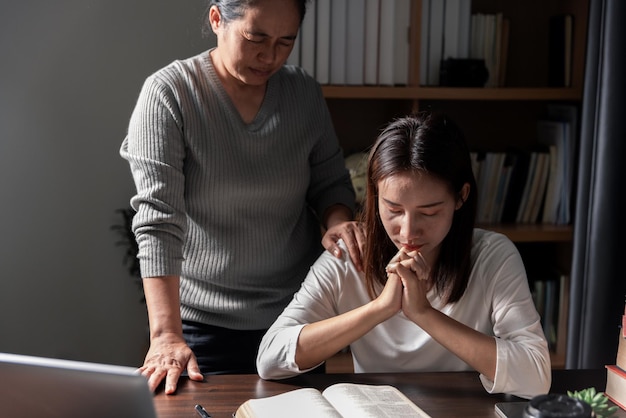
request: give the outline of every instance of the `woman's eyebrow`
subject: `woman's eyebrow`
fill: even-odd
[[[245,32],[250,36],[270,37],[271,36],[262,31],[252,29],[254,30],[246,30]],[[279,37],[281,39],[290,40],[288,41],[293,41],[297,38],[297,34],[293,34],[295,35],[287,35]]]
[[[445,202],[441,201],[435,201],[437,202],[428,203],[423,205],[415,206],[418,208],[429,208],[441,205]],[[382,200],[386,203],[392,206],[402,206],[401,204],[394,202],[383,197],[382,196]]]

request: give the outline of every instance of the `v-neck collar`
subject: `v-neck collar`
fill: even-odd
[[[264,97],[258,112],[250,123],[245,122],[225,89],[214,67],[210,54],[212,50],[210,50],[205,53],[204,59],[210,83],[214,88],[228,112],[232,114],[233,120],[237,120],[243,128],[249,131],[255,131],[261,128],[270,116],[274,113],[277,102],[277,97],[280,85],[280,71],[272,75],[267,82]]]

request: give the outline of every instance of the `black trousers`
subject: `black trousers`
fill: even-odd
[[[235,330],[188,321],[183,321],[183,336],[197,358],[200,369],[203,374],[256,374],[256,357],[260,342],[266,330]]]
[[[257,374],[256,363],[256,358],[261,340],[267,330],[236,330],[188,321],[182,321],[183,335],[187,343],[196,356],[202,374]],[[308,373],[325,373],[325,363]]]

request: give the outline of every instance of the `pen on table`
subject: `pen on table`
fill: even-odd
[[[211,416],[201,405],[197,404],[196,406],[195,404],[195,409],[199,415],[203,418],[211,418]]]

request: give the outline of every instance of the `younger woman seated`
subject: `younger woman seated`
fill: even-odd
[[[423,114],[394,120],[381,134],[370,152],[368,163],[367,193],[363,217],[366,234],[363,273],[356,269],[345,250],[341,260],[326,252],[315,262],[300,289],[262,339],[257,359],[258,374],[265,379],[284,378],[311,370],[345,347],[350,346],[355,372],[477,371],[486,391],[491,393],[504,392],[527,398],[548,392],[551,382],[551,366],[548,348],[531,295],[522,259],[514,244],[505,235],[474,228],[477,200],[477,192],[468,149],[458,128],[446,117]]]

